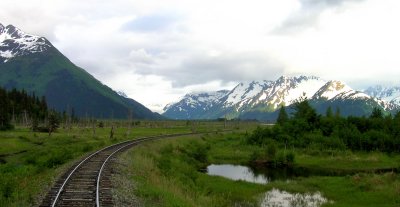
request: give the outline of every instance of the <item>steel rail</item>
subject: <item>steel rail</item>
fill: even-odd
[[[146,141],[152,140],[157,138],[148,138],[146,139],[136,140],[119,148],[110,154],[107,158],[103,163],[98,174],[97,180],[96,193],[96,206],[99,207],[100,207],[100,186],[101,176],[104,169],[108,161],[114,154],[127,147],[131,145],[132,145]]]
[[[105,167],[107,162],[114,154],[118,152],[124,148],[128,147],[128,146],[143,142],[157,139],[173,137],[176,137],[188,135],[200,134],[202,133],[181,133],[179,134],[172,134],[153,136],[145,137],[132,140],[125,141],[108,146],[93,153],[88,156],[77,165],[68,175],[59,189],[55,198],[52,202],[51,207],[55,207],[59,200],[64,189],[73,174],[86,162],[91,158],[99,153],[109,149],[116,146],[120,145],[123,146],[118,148],[110,154],[103,163],[101,167],[97,177],[96,196],[96,206],[99,207],[100,205],[100,194],[99,196],[100,190],[100,181],[101,175]]]

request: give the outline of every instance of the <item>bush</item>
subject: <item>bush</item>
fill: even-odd
[[[179,148],[180,150],[184,155],[185,156],[181,156],[185,161],[186,162],[190,163],[197,168],[201,168],[205,165],[207,164],[208,160],[208,155],[207,155],[210,148],[210,145],[203,142],[198,141],[194,141],[187,144],[182,148]],[[169,149],[164,149],[167,150]]]
[[[253,152],[250,156],[250,162],[255,162],[259,160],[261,156],[260,152],[257,150],[253,151]]]
[[[287,153],[286,156],[286,164],[290,165],[294,163],[295,159],[295,155],[294,152],[291,151]]]
[[[271,161],[275,160],[275,157],[277,152],[277,148],[275,144],[276,143],[270,143],[267,147],[266,152],[267,160]]]
[[[274,162],[275,162],[275,165],[280,166],[284,165],[286,164],[286,160],[284,152],[280,151],[279,151],[276,156],[276,158]]]
[[[14,129],[14,125],[11,125],[10,123],[6,123],[8,124],[0,125],[0,131],[13,130]]]

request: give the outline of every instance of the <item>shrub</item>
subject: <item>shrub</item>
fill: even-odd
[[[260,153],[258,150],[257,150],[253,151],[253,152],[250,156],[250,162],[255,162],[260,159],[261,154]]]
[[[275,143],[269,143],[271,144],[267,145],[266,153],[267,157],[267,159],[271,161],[274,160],[277,152],[277,148]]]
[[[295,156],[294,152],[290,151],[286,154],[286,164],[290,165],[293,164],[295,160]]]

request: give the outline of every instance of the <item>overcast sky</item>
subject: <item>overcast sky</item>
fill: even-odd
[[[169,102],[176,101],[187,92],[226,89],[232,89],[238,82],[257,80],[274,80],[282,75],[315,75],[327,80],[334,79],[341,80],[358,90],[370,85],[379,84],[400,85],[400,0],[394,0],[200,0],[20,0],[2,0],[0,7],[0,21],[3,25],[12,24],[29,33],[47,37],[54,45],[72,61],[115,90],[121,91],[155,111],[159,111]]]

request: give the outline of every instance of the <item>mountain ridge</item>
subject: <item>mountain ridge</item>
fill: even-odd
[[[29,54],[43,52],[53,47],[52,45],[46,38],[38,36],[25,33],[18,28],[12,25],[8,25],[5,27],[0,23],[0,62],[6,62],[15,57],[23,56]]]
[[[367,94],[362,91],[355,90],[343,82],[336,80],[331,80],[327,81],[315,76],[297,76],[293,77],[287,76],[282,76],[274,81],[267,80],[261,81],[253,81],[247,84],[240,83],[217,101],[209,104],[214,106],[208,110],[203,110],[203,114],[199,115],[190,113],[191,110],[198,110],[194,107],[190,108],[185,108],[181,106],[179,111],[174,109],[175,104],[170,104],[166,111],[162,114],[173,119],[193,119],[197,118],[206,119],[204,118],[213,119],[223,117],[233,118],[262,119],[262,114],[268,119],[272,119],[277,116],[276,111],[282,106],[288,107],[299,100],[306,99],[310,101],[313,106],[317,108],[320,113],[324,113],[328,106],[340,109],[346,115],[358,115],[356,116],[367,115],[375,106],[389,112],[399,109],[400,105],[392,102],[383,100],[378,97],[374,97]],[[185,97],[179,101],[185,103]],[[185,114],[180,113],[184,110]],[[196,96],[191,98],[195,100]]]
[[[52,45],[46,38],[27,34],[21,30],[11,25],[5,27],[0,25],[0,69],[0,86],[10,89],[14,88],[23,89],[41,96],[45,96],[50,107],[60,111],[68,111],[74,109],[75,115],[82,116],[88,116],[100,118],[127,118],[131,112],[134,118],[143,119],[162,119],[161,115],[154,113],[141,104],[132,99],[123,97],[113,90],[96,79],[85,70],[77,66],[73,63]]]

